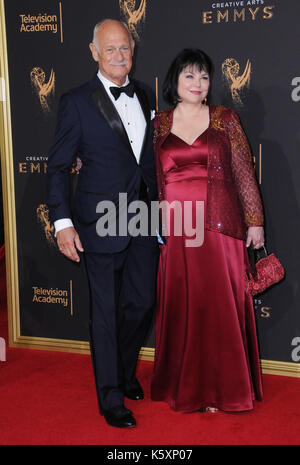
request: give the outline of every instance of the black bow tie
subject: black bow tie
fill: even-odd
[[[117,100],[122,92],[126,93],[128,96],[132,98],[134,94],[134,85],[131,81],[128,85],[121,87],[111,87],[109,88],[111,92],[115,99],[116,100]]]

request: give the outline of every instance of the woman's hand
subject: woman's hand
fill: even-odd
[[[263,247],[264,243],[264,228],[260,226],[249,226],[247,234],[246,247],[250,246],[252,241],[252,243],[254,248],[257,249]]]

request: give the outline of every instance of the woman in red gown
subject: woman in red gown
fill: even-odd
[[[252,298],[244,292],[244,270],[248,259],[246,246],[262,247],[264,241],[263,218],[262,206],[248,143],[235,111],[222,106],[208,106],[204,103],[209,90],[211,66],[209,59],[204,53],[196,49],[185,49],[176,58],[171,65],[164,84],[164,97],[175,108],[157,114],[155,121],[155,148],[160,201],[179,202],[183,212],[186,200],[192,204],[193,226],[197,226],[196,211],[200,204],[204,207],[204,240],[201,246],[187,246],[186,238],[193,239],[184,232],[178,236],[174,230],[174,209],[170,209],[170,229],[161,250],[158,280],[158,301],[156,319],[156,339],[154,373],[151,388],[152,400],[167,402],[177,412],[212,411],[218,410],[233,412],[252,410],[255,399],[262,400],[261,375],[254,312]]]

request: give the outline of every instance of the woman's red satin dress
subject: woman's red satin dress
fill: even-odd
[[[186,237],[173,235],[171,215],[170,235],[166,239],[166,245],[161,246],[161,252],[158,279],[158,302],[156,318],[156,339],[154,373],[151,389],[152,400],[167,402],[172,409],[181,412],[192,412],[210,406],[225,411],[235,412],[253,409],[253,400],[262,400],[261,374],[256,332],[254,311],[251,297],[244,293],[243,277],[247,252],[243,241],[213,231],[205,230],[203,246],[197,247],[185,247]],[[206,206],[208,146],[206,130],[190,146],[171,132],[161,147],[160,159],[165,180],[165,199],[169,202],[176,200],[182,202],[189,200],[193,201],[194,215],[196,200],[204,202],[204,211]]]

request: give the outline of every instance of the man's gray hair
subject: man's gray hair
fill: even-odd
[[[108,21],[114,21],[118,22],[124,26],[128,33],[128,34],[130,41],[131,48],[132,48],[134,44],[134,40],[131,33],[129,28],[126,22],[108,18],[102,20],[95,25],[93,32],[93,39],[92,41],[97,50],[98,50],[97,43],[97,35],[98,31],[102,24],[103,24]]]

